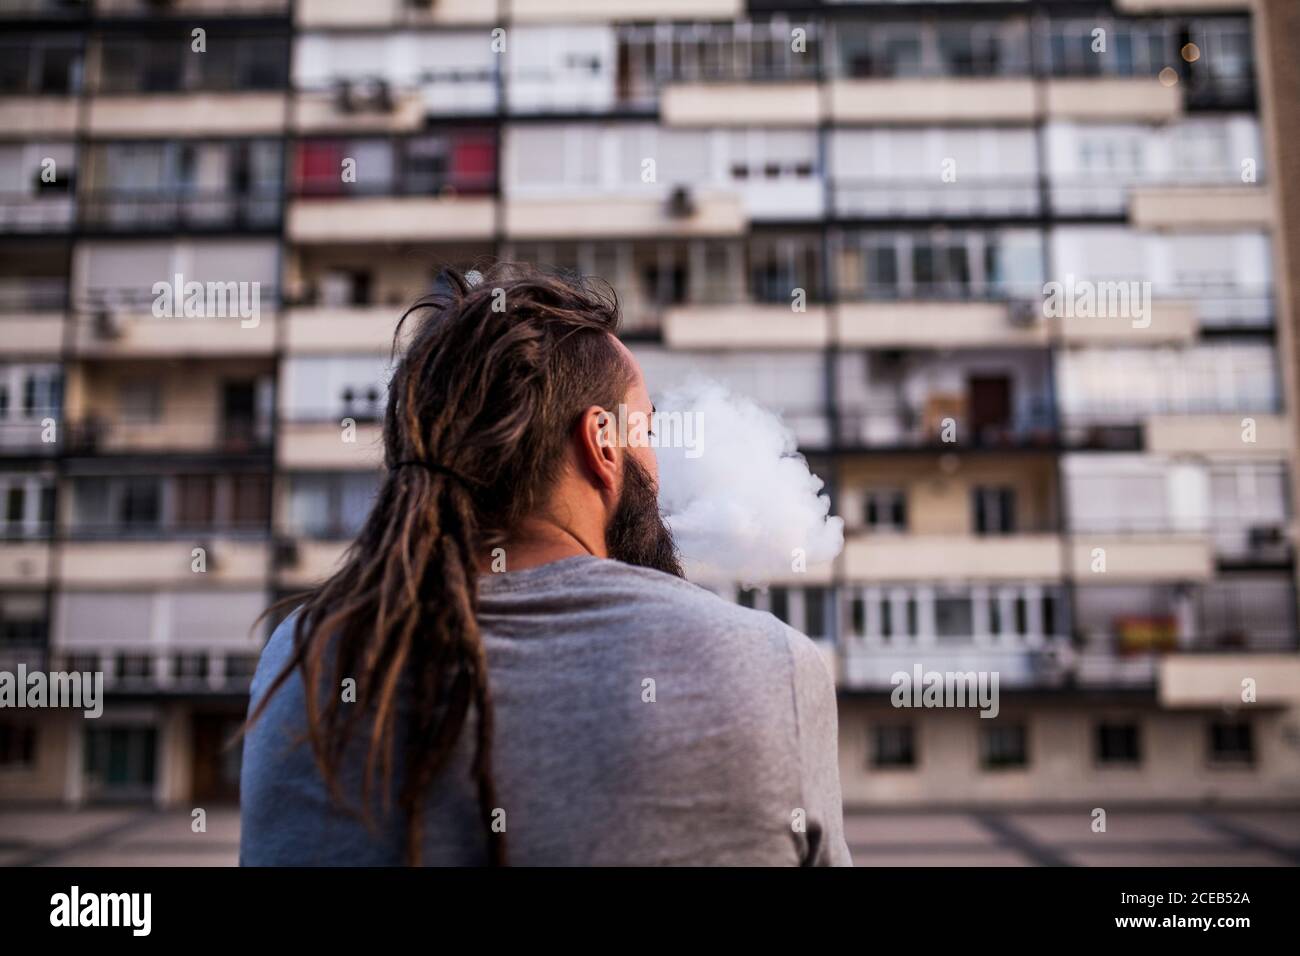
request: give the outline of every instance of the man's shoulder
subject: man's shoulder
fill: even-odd
[[[630,601],[635,601],[642,627],[666,640],[721,653],[755,653],[759,647],[766,648],[784,663],[801,669],[809,657],[820,661],[820,653],[811,640],[770,613],[741,606],[701,586],[662,572],[612,561],[603,561],[590,569],[616,592],[625,592]]]

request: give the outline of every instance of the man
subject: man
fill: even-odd
[[[620,446],[618,414],[649,416],[653,408],[636,358],[616,339],[617,302],[584,284],[514,267],[474,284],[445,273],[446,292],[407,312],[423,312],[391,380],[384,432],[386,475],[369,518],[336,574],[310,594],[270,638],[255,676],[243,762],[241,860],[247,865],[451,865],[845,864],[833,684],[814,644],[768,614],[743,609],[685,581],[657,503],[657,467],[651,448]]]

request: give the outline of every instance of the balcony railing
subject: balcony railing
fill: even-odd
[[[149,453],[157,451],[190,449],[209,453],[235,455],[268,453],[273,443],[271,423],[247,419],[219,420],[214,416],[205,417],[168,417],[164,420],[143,422],[110,421],[102,418],[89,418],[65,425],[64,441],[70,454],[87,456],[108,453]]]
[[[496,189],[495,170],[480,173],[463,173],[454,175],[404,174],[392,179],[378,179],[344,183],[335,175],[326,179],[308,179],[298,183],[293,194],[300,199],[327,199],[409,197],[447,198],[458,195],[491,195]]]
[[[247,195],[233,195],[229,192],[196,192],[185,190],[111,190],[84,194],[79,198],[81,222],[87,227],[103,231],[222,230],[251,231],[273,229],[280,223],[282,200],[278,186],[274,190]]]
[[[0,278],[0,322],[6,315],[36,313],[58,313],[66,308],[68,300],[68,281],[61,277],[44,278]]]
[[[848,408],[839,418],[839,443],[845,447],[874,448],[932,448],[938,451],[968,449],[1052,449],[1058,441],[1052,410],[1046,401],[1039,402],[1033,409],[999,422],[975,422],[963,407],[962,396],[934,396],[930,402],[919,406],[905,405],[891,410],[867,410]],[[944,440],[949,433],[953,440]]]
[[[920,180],[903,177],[876,176],[872,177],[836,177],[833,182],[835,212],[839,216],[849,218],[885,218],[892,219],[934,216],[1008,218],[1037,216],[1041,210],[1037,179],[1027,178],[961,178],[958,182],[944,183],[933,178]]]
[[[67,530],[66,539],[70,541],[153,541],[182,540],[189,542],[209,538],[236,539],[246,541],[263,541],[269,539],[269,508],[263,516],[232,522],[211,522],[155,519],[126,522],[119,521],[99,522],[77,521]]]
[[[73,298],[73,306],[78,311],[95,315],[97,320],[102,316],[113,318],[121,314],[150,315],[159,297],[152,289],[136,287],[94,287],[82,291]],[[251,289],[256,287],[259,307],[266,311],[279,306],[279,290],[274,284],[232,277],[219,280],[203,280],[186,276],[186,285],[191,281],[200,282],[205,288],[204,306],[206,310],[208,290],[212,289],[214,306],[225,304],[226,314],[200,317],[219,320],[236,317],[241,295],[248,299],[252,294]],[[179,316],[184,313],[185,300],[172,303],[175,314]],[[171,275],[159,275],[158,282],[173,283],[175,277]],[[112,337],[112,329],[101,330],[107,337]],[[187,321],[178,316],[174,321]]]
[[[66,232],[73,226],[75,219],[75,201],[69,191],[62,191],[45,194],[17,193],[0,193],[0,233],[21,234]]]

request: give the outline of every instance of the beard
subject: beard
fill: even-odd
[[[649,568],[681,578],[685,576],[672,534],[660,515],[657,488],[648,471],[629,454],[624,456],[625,463],[622,487],[615,512],[606,531],[606,547],[610,558],[629,564]]]

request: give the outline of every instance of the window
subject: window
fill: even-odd
[[[1015,511],[1016,499],[1014,488],[1005,487],[977,486],[972,490],[973,523],[977,534],[1010,534],[1016,531]]]
[[[1025,726],[1016,724],[983,728],[981,744],[982,765],[986,769],[994,770],[998,769],[1021,768],[1027,766],[1027,738]]]
[[[36,730],[35,726],[4,723],[0,727],[0,769],[25,769],[34,767],[36,762]]]
[[[910,768],[916,765],[915,735],[913,726],[905,724],[877,726],[873,728],[872,739],[871,765],[876,768]]]
[[[865,493],[864,512],[864,522],[867,529],[873,531],[905,531],[907,527],[906,495],[901,489],[870,489]]]
[[[1096,759],[1099,764],[1108,765],[1136,765],[1140,763],[1140,738],[1138,725],[1134,723],[1100,723],[1096,729]]]
[[[1249,766],[1254,764],[1254,751],[1253,728],[1251,724],[1245,721],[1214,721],[1209,728],[1209,756],[1212,763],[1226,765]]]

